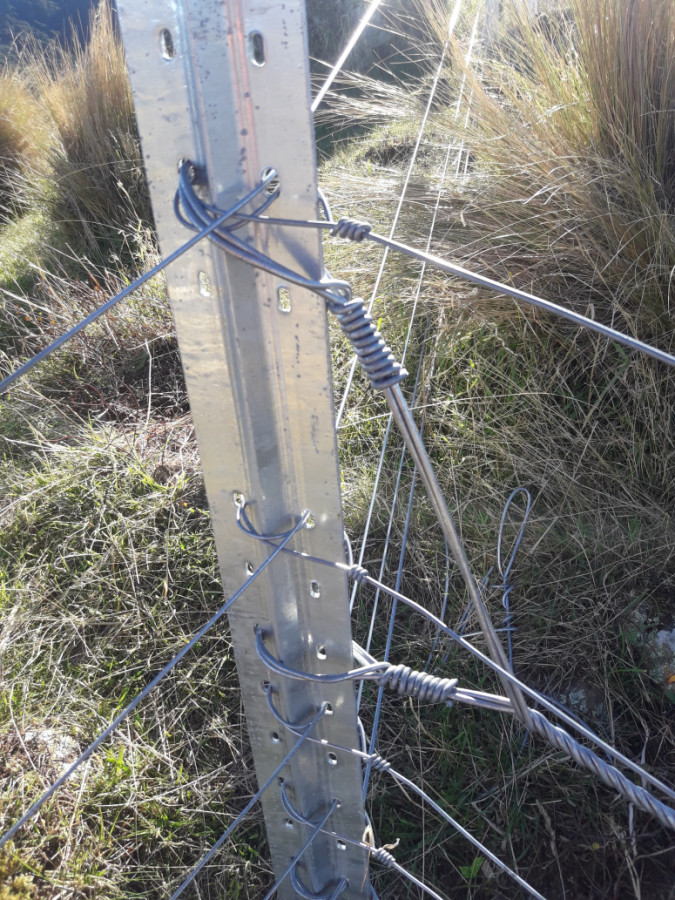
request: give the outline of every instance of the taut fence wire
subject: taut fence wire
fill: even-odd
[[[361,725],[362,747],[343,747],[314,737],[315,726],[330,712],[325,701],[303,722],[290,722],[276,709],[272,684],[267,687],[267,701],[273,717],[295,740],[282,762],[170,896],[177,899],[194,882],[303,744],[317,743],[334,755],[349,754],[362,760],[364,794],[372,771],[384,773],[400,786],[416,794],[433,813],[462,836],[529,895],[543,900],[543,896],[418,785],[397,770],[376,751],[384,690],[427,703],[480,708],[516,717],[528,733],[557,749],[665,827],[675,831],[675,810],[656,797],[644,784],[675,802],[675,790],[606,742],[578,720],[513,673],[511,588],[510,574],[526,523],[532,498],[524,488],[517,488],[508,499],[500,523],[497,568],[505,616],[502,629],[493,626],[426,452],[423,439],[399,386],[407,374],[404,365],[426,268],[434,268],[536,308],[674,368],[674,355],[545,299],[491,279],[429,252],[441,195],[454,153],[458,172],[464,147],[448,147],[439,173],[440,186],[423,250],[398,241],[394,236],[445,60],[448,43],[462,13],[462,0],[457,0],[449,18],[448,31],[388,237],[379,234],[368,224],[348,218],[334,219],[325,198],[318,198],[326,219],[304,220],[277,218],[268,214],[284,185],[272,168],[253,189],[226,211],[204,202],[197,192],[205,176],[197,163],[186,160],[181,164],[174,206],[178,219],[195,234],[182,246],[0,382],[0,394],[107,311],[204,239],[212,242],[228,254],[289,283],[308,288],[324,298],[327,310],[335,315],[355,354],[338,414],[337,425],[343,416],[357,361],[374,389],[383,392],[391,408],[375,478],[375,489],[366,522],[367,536],[387,444],[395,422],[405,440],[399,467],[400,480],[405,453],[415,464],[394,588],[383,582],[394,512],[392,505],[379,578],[372,577],[364,566],[364,538],[358,560],[345,563],[311,556],[294,548],[294,539],[309,523],[309,511],[291,516],[288,530],[273,535],[256,529],[244,497],[239,498],[235,517],[242,532],[266,548],[267,556],[257,569],[73,763],[0,838],[3,848],[183,659],[249,587],[281,554],[290,554],[309,563],[343,569],[353,583],[352,607],[361,588],[361,602],[373,605],[366,645],[354,647],[355,668],[339,674],[311,674],[276,658],[266,646],[264,629],[256,627],[256,650],[265,666],[280,678],[319,684],[373,681],[378,687],[370,739]],[[414,491],[419,478],[424,484],[444,532],[445,545],[462,574],[489,650],[487,655],[445,621],[448,593],[447,579],[440,617],[400,591]],[[236,233],[249,222],[265,228],[291,227],[319,229],[342,239],[373,242],[385,248],[369,305],[352,295],[351,285],[328,274],[313,280],[274,260]],[[423,263],[400,363],[381,335],[370,314],[391,251]],[[320,833],[332,835],[339,843],[351,840],[332,830],[330,821],[340,798],[309,816],[297,810],[282,785],[282,804],[287,815],[307,832],[303,847],[264,897],[270,900],[287,878],[298,896],[334,900],[350,887],[345,877],[318,896],[303,884],[297,865]],[[434,653],[442,635],[474,657],[501,680],[503,695],[460,685],[457,678],[438,677],[430,671]],[[435,636],[424,671],[390,661],[393,628],[399,604],[434,625]],[[357,844],[375,863],[396,871],[426,895],[441,900],[446,895],[402,866],[389,849],[364,840]],[[321,104],[381,2],[373,0],[313,103],[313,111]],[[526,500],[525,515],[508,559],[502,553],[503,528],[511,504],[521,492]],[[387,641],[382,660],[372,655],[371,637],[384,601],[388,599]],[[477,46],[481,8],[473,21],[466,62],[470,62]],[[642,783],[636,785],[618,767],[628,768]],[[536,706],[542,707],[563,725],[554,725]],[[497,633],[507,634],[507,653]],[[585,744],[594,744],[613,764]]]

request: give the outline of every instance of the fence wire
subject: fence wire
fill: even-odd
[[[309,512],[300,513],[286,532],[272,536],[257,532],[248,514],[244,498],[237,510],[237,522],[250,538],[264,543],[270,551],[262,564],[76,760],[0,839],[2,849],[171,671],[281,553],[290,553],[310,562],[344,569],[353,581],[351,607],[358,597],[372,606],[365,648],[355,647],[355,669],[338,675],[307,674],[275,659],[265,646],[265,631],[258,629],[255,642],[262,662],[279,677],[322,683],[374,681],[378,686],[370,740],[361,725],[362,747],[328,746],[335,752],[357,755],[364,763],[364,793],[372,770],[383,773],[416,796],[530,895],[543,900],[542,895],[455,819],[422,788],[377,753],[378,731],[385,688],[427,703],[478,707],[519,717],[530,732],[547,741],[669,829],[675,830],[675,811],[580,742],[529,704],[524,717],[515,698],[526,696],[634,774],[673,801],[675,791],[644,768],[622,754],[563,709],[514,675],[511,635],[513,624],[510,575],[532,500],[525,488],[516,489],[507,500],[501,520],[497,556],[498,585],[502,592],[508,648],[508,666],[488,656],[444,622],[449,592],[446,565],[446,584],[439,617],[400,591],[418,469],[411,477],[394,589],[383,583],[407,448],[403,448],[378,578],[372,577],[364,567],[364,555],[387,447],[393,431],[394,415],[389,413],[358,560],[345,563],[312,557],[293,549],[293,537],[308,524]],[[335,313],[356,351],[337,416],[337,427],[343,417],[358,360],[375,388],[392,391],[404,376],[403,366],[414,331],[416,312],[427,265],[540,308],[673,367],[674,356],[562,307],[459,266],[430,252],[441,195],[455,153],[455,174],[459,174],[464,146],[448,148],[439,173],[439,188],[424,250],[415,249],[394,238],[443,68],[449,43],[462,11],[462,0],[456,0],[448,25],[448,31],[388,237],[376,234],[369,225],[349,219],[334,221],[324,200],[327,221],[300,222],[263,215],[278,195],[264,190],[278,176],[273,171],[230,210],[222,211],[200,201],[193,188],[194,164],[182,165],[175,206],[179,219],[197,233],[173,253],[0,382],[0,393],[102,315],[205,238],[217,243],[224,251],[291,282],[312,288],[326,299],[328,309]],[[350,286],[327,275],[315,282],[280,265],[237,237],[235,231],[250,220],[261,224],[321,228],[343,238],[372,241],[385,247],[369,305],[352,298]],[[391,249],[422,262],[401,362],[397,363],[368,316],[376,298]],[[171,900],[183,894],[226,843],[230,836],[305,742],[322,743],[312,733],[328,709],[323,703],[304,724],[285,721],[274,706],[274,686],[268,685],[268,704],[277,721],[297,738],[287,755],[171,896]],[[343,877],[319,895],[309,891],[298,875],[298,863],[320,832],[344,842],[348,840],[330,829],[330,819],[339,799],[310,817],[295,808],[285,789],[281,791],[284,811],[308,832],[303,846],[264,897],[270,900],[287,878],[299,896],[330,900],[339,897],[350,886]],[[434,675],[429,670],[442,635],[478,659],[502,680],[507,697],[459,685],[458,680]],[[436,631],[424,672],[390,662],[392,638],[399,603],[433,624]],[[389,849],[358,841],[374,862],[395,871],[429,896],[442,900],[443,893],[399,864]],[[315,99],[313,110],[321,104],[382,0],[373,0]],[[526,498],[526,512],[508,558],[503,552],[503,531],[510,505],[521,492]],[[381,613],[381,596],[389,600],[386,644],[381,660],[371,655],[373,631]],[[478,10],[472,27],[466,59],[468,66],[475,51],[482,10]],[[425,339],[422,346],[413,396],[414,406],[423,373]],[[459,116],[462,95],[456,103]]]

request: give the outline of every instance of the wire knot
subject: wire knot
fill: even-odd
[[[360,565],[356,564],[351,566],[348,572],[349,577],[359,585],[361,585],[368,577],[368,572],[366,568]]]
[[[438,677],[425,672],[416,671],[405,665],[396,665],[387,669],[377,679],[378,684],[398,692],[401,695],[410,696],[423,702],[440,703],[451,703],[455,695],[458,680]]]
[[[394,856],[388,851],[382,847],[371,850],[370,852],[371,858],[389,868],[393,868],[396,863]]]
[[[364,223],[348,218],[341,218],[330,232],[331,235],[361,243],[372,231],[372,226],[368,223]]]

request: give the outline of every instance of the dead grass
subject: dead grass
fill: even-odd
[[[672,627],[675,573],[673,377],[661,366],[428,271],[407,367],[414,372],[428,320],[436,364],[426,364],[418,406],[426,408],[426,438],[477,575],[495,565],[498,522],[509,491],[522,483],[535,495],[534,511],[514,569],[514,661],[517,674],[573,709],[622,750],[673,782],[672,693],[650,662],[646,638],[660,627]],[[0,410],[2,670],[0,674],[0,816],[7,823],[193,633],[221,600],[198,457],[161,281],[99,323],[3,401]],[[670,273],[674,264],[666,157],[671,148],[663,97],[671,88],[665,12],[639,18],[647,3],[631,5],[629,21],[656,60],[642,59],[609,0],[583,6],[594,41],[593,17],[604,10],[602,45],[586,49],[611,61],[619,46],[638,55],[621,70],[597,64],[608,103],[625,74],[643,66],[646,91],[633,126],[605,113],[607,136],[599,125],[602,91],[583,66],[583,45],[551,42],[551,30],[514,29],[502,57],[493,57],[473,80],[470,174],[444,189],[434,250],[672,347]],[[11,898],[164,897],[255,791],[228,635],[221,629],[198,649],[3,858],[0,887]],[[670,836],[557,755],[493,713],[430,708],[386,698],[379,748],[548,898],[670,898]],[[377,775],[368,802],[378,844],[399,842],[396,858],[448,894],[468,900],[520,896],[483,859],[417,803]],[[397,113],[397,124],[334,157],[321,175],[338,213],[362,215],[384,231],[392,213],[416,130],[407,115],[425,102],[428,77],[412,90],[377,90],[367,115]],[[120,287],[128,276],[119,264],[81,260],[77,274],[53,255],[25,293],[13,288],[0,331],[3,365],[40,347]],[[347,523],[356,543],[360,539],[386,416],[359,379],[340,433]],[[402,570],[402,589],[440,612],[447,560],[430,508],[418,489]],[[203,896],[258,898],[269,880],[260,819],[255,817],[199,882]],[[437,104],[398,232],[411,243],[424,243],[439,181],[438,167],[448,141],[458,142],[453,113]],[[396,579],[412,467],[406,465],[396,488],[400,444],[394,439],[388,451],[364,561],[377,571],[393,499],[399,503],[385,580]],[[374,314],[400,352],[401,320],[415,293],[417,266],[393,258],[379,287]],[[380,258],[370,245],[329,244],[328,266],[368,297]],[[399,612],[394,629],[393,659],[425,666],[436,636],[422,621]],[[487,674],[441,641],[432,653],[432,668],[475,686],[496,687]],[[44,91],[63,77],[84,106],[98,95],[71,80],[94,62],[85,54],[45,76]],[[91,203],[86,178],[70,209],[91,226],[87,240],[96,241],[106,204]],[[154,250],[141,229],[122,253],[134,270],[152,265]],[[54,122],[79,146],[77,116],[54,87]],[[451,569],[448,621],[455,626],[467,607],[462,587]],[[356,608],[355,637],[365,640],[375,597],[363,590]],[[60,137],[62,164],[117,172],[109,157],[67,157]],[[380,897],[414,896],[400,879],[375,873]],[[336,385],[341,391],[350,359],[343,342],[335,341]],[[387,601],[381,599],[373,650],[384,649]],[[445,85],[451,92],[461,72],[457,45]],[[504,618],[498,591],[487,597],[496,622]],[[370,729],[374,694],[365,688],[364,725]],[[648,142],[640,157],[627,134]],[[125,108],[115,79],[109,89]],[[660,125],[639,132],[647,117]]]
[[[63,243],[90,254],[121,246],[125,235],[139,225],[151,225],[152,219],[122,46],[115,31],[109,0],[102,0],[92,16],[89,42],[85,45],[75,42],[71,49],[54,43],[47,52],[37,46],[23,55],[22,71],[47,113],[53,133],[52,141],[38,173],[43,191],[42,201],[59,227]]]
[[[17,71],[5,66],[0,73],[0,224],[19,213],[26,202],[24,172],[28,160],[36,161],[46,147],[46,125],[41,108]]]

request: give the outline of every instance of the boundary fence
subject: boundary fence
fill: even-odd
[[[432,467],[416,422],[400,387],[421,289],[428,268],[436,268],[545,311],[673,367],[674,356],[558,305],[463,268],[429,252],[444,182],[462,169],[465,147],[448,147],[439,172],[439,188],[425,249],[409,247],[394,236],[451,38],[462,13],[462,0],[454,0],[448,18],[448,29],[391,229],[385,237],[364,222],[334,218],[324,197],[318,193],[323,218],[318,218],[311,140],[303,1],[293,0],[274,10],[246,0],[182,0],[170,19],[156,0],[119,2],[120,13],[152,184],[164,260],[0,383],[0,392],[160,271],[184,257],[183,268],[173,267],[169,285],[206,474],[227,601],[0,839],[3,848],[225,614],[230,616],[260,787],[233,822],[171,894],[178,898],[196,879],[256,803],[263,803],[276,880],[265,896],[329,898],[376,897],[367,877],[371,862],[396,870],[429,897],[443,898],[442,886],[428,884],[399,864],[390,848],[378,846],[363,805],[372,771],[382,772],[415,795],[533,898],[543,896],[377,751],[383,692],[388,689],[423,702],[478,707],[515,717],[528,732],[539,736],[666,827],[675,830],[675,810],[653,793],[675,802],[675,791],[513,674],[509,577],[529,510],[530,495],[523,487],[509,497],[502,518],[497,564],[505,615],[502,629],[493,625]],[[328,389],[323,401],[307,400],[318,383],[327,389],[325,312],[333,313],[355,352],[335,424],[341,424],[357,364],[391,407],[359,557],[355,560],[340,525],[334,418]],[[486,655],[446,621],[447,589],[439,617],[400,592],[416,480],[422,480],[490,652]],[[404,440],[398,474],[408,453],[415,464],[394,588],[383,583],[398,492],[394,496],[378,577],[364,568],[364,553],[385,455],[395,422]],[[401,362],[386,344],[370,314],[390,252],[402,253],[422,263]],[[339,238],[377,243],[385,248],[370,304],[353,297],[350,285],[322,270],[319,234],[324,230]],[[456,643],[498,676],[503,694],[477,690],[431,672],[433,653],[442,637]],[[397,611],[404,607],[434,625],[436,635],[424,672],[389,660]],[[351,645],[346,583],[355,606],[360,586],[370,586],[372,610],[366,646]],[[502,531],[511,503],[522,492],[527,511],[509,560],[502,558]],[[310,108],[316,111],[380,4],[374,0]],[[366,680],[379,686],[370,736],[357,717]],[[479,8],[468,36],[466,64],[475,59],[486,27],[485,8]],[[376,625],[386,620],[387,641],[379,659],[371,644]],[[222,421],[235,422],[231,449],[222,452]],[[283,127],[279,127],[280,96],[293,91]],[[149,33],[154,37],[154,67],[142,62]],[[224,79],[214,86],[210,67],[218,65]],[[167,145],[167,119],[175,139]]]

